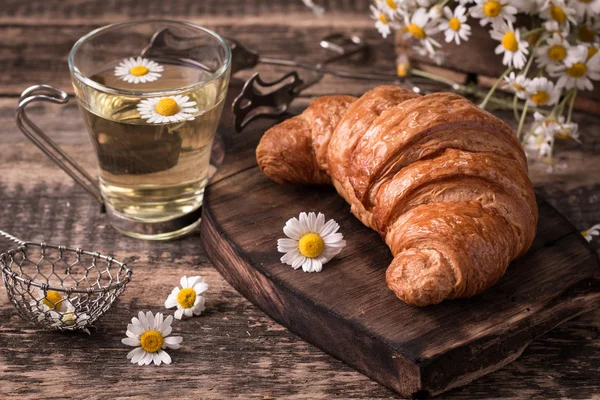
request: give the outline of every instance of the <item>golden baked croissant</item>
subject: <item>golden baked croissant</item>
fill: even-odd
[[[264,134],[256,150],[258,165],[267,176],[278,183],[333,184],[341,196],[350,204],[351,212],[367,226],[379,232],[395,257],[385,273],[388,286],[406,303],[422,306],[449,299],[473,296],[490,287],[502,276],[511,260],[525,253],[534,239],[538,213],[533,187],[528,177],[526,159],[520,144],[512,130],[499,119],[475,106],[463,97],[448,92],[421,96],[397,86],[380,86],[357,98],[349,96],[325,96],[314,101],[304,112],[273,127]]]

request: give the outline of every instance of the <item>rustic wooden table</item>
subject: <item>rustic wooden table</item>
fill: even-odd
[[[3,0],[0,10],[0,160],[0,227],[21,237],[102,250],[127,261],[135,269],[134,282],[121,298],[120,304],[99,322],[91,336],[80,334],[65,335],[38,331],[20,319],[8,301],[4,290],[0,291],[0,398],[115,398],[119,397],[250,398],[394,398],[395,394],[295,336],[273,321],[230,287],[211,265],[199,243],[198,232],[178,241],[159,243],[144,242],[124,237],[108,226],[95,201],[50,162],[19,133],[13,119],[19,93],[31,84],[46,83],[72,92],[66,60],[72,43],[92,29],[111,22],[153,17],[181,19],[204,25],[269,55],[311,60],[320,36],[336,31],[357,33],[375,42],[375,69],[393,70],[393,43],[379,39],[368,18],[368,2],[356,0],[326,1],[330,13],[318,20],[298,1],[172,0],[168,1],[104,0]],[[568,321],[532,343],[517,361],[462,388],[455,389],[439,398],[600,398],[600,310]],[[544,196],[580,230],[600,221],[600,117],[578,113],[583,144],[560,142],[558,170],[550,174],[536,165],[530,170],[533,179]],[[139,310],[163,311],[164,300],[181,275],[203,275],[211,286],[203,316],[175,324],[174,330],[185,338],[181,349],[171,353],[175,363],[158,368],[133,366],[124,358],[129,349],[120,342],[130,318]],[[97,168],[92,149],[74,101],[65,106],[40,105],[31,108],[31,116],[53,135],[89,171]],[[340,93],[359,94],[374,84],[327,78],[309,94]],[[283,70],[260,67],[265,77],[275,76]],[[306,99],[295,102],[296,111],[308,103]],[[237,75],[242,79],[249,76],[248,71]],[[600,253],[600,239],[593,244]]]

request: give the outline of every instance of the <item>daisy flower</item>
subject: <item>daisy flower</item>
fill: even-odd
[[[600,0],[572,0],[568,3],[575,11],[577,16],[581,19],[586,17],[598,16],[600,13]]]
[[[564,123],[564,116],[560,116],[558,119],[560,131],[556,132],[555,137],[564,140],[572,139],[577,142],[580,143],[579,137],[578,124],[572,122],[570,123]]]
[[[569,36],[570,28],[570,24],[560,24],[557,22],[553,20],[548,20],[543,23],[543,25],[544,29],[552,35],[557,34],[560,36],[565,37]]]
[[[454,40],[457,45],[459,45],[461,40],[467,41],[471,33],[471,27],[466,24],[467,19],[465,6],[460,5],[455,8],[454,13],[447,5],[444,9],[444,19],[439,26],[440,30],[444,31],[445,41],[449,43]]]
[[[434,5],[429,9],[428,14],[430,18],[432,21],[436,21],[440,19],[443,15],[443,8],[438,5]]]
[[[519,31],[514,29],[511,22],[503,22],[495,27],[491,32],[492,38],[501,42],[495,49],[495,54],[500,54],[504,53],[503,64],[509,67],[514,66],[514,68],[519,69],[524,67],[526,60],[526,56],[529,52],[527,48],[529,43],[525,40],[521,40]]]
[[[125,59],[116,67],[114,72],[116,76],[127,82],[136,84],[139,83],[151,82],[157,80],[160,76],[164,69],[164,67],[153,61],[140,57],[135,58],[131,57]]]
[[[180,281],[181,289],[175,286],[165,302],[165,308],[169,309],[177,306],[177,310],[173,316],[177,319],[182,319],[183,316],[190,317],[193,315],[200,315],[205,309],[205,298],[201,295],[208,290],[208,286],[202,277],[198,276],[189,277],[183,276]]]
[[[376,20],[375,26],[378,31],[382,36],[384,38],[391,34],[392,27],[396,28],[395,24],[393,24],[391,16],[373,5],[371,5],[370,8],[372,15],[372,19]]]
[[[581,23],[577,25],[577,38],[580,42],[585,43],[594,43],[598,42],[598,31],[600,31],[600,19],[597,19],[594,23],[589,20],[585,23]]]
[[[528,94],[527,91],[530,81],[525,75],[519,74],[521,75],[516,75],[515,72],[511,72],[508,76],[505,76],[504,80],[505,84],[504,87],[508,89],[512,92],[516,94],[518,98],[522,99],[526,99]]]
[[[582,236],[590,243],[593,238],[593,236],[599,236],[600,234],[600,224],[596,224],[586,230],[581,232]]]
[[[560,88],[556,87],[553,82],[544,77],[536,77],[531,80],[527,86],[527,93],[528,91],[527,101],[530,105],[537,106],[547,106],[555,104],[558,100],[561,91]]]
[[[540,17],[546,20],[551,20],[556,22],[561,25],[570,22],[576,25],[575,14],[576,14],[575,9],[571,7],[566,4],[565,0],[548,0],[542,8],[542,12],[540,13]]]
[[[346,244],[342,234],[338,232],[339,226],[334,220],[325,221],[325,216],[321,212],[317,215],[313,212],[309,213],[301,212],[298,218],[292,218],[287,221],[283,229],[284,233],[288,238],[278,239],[278,252],[286,253],[281,258],[281,262],[289,265],[296,270],[301,266],[304,272],[321,272],[323,264],[325,264],[340,252]]]
[[[74,306],[69,302],[67,302],[66,309],[65,313],[58,313],[54,311],[50,311],[50,315],[52,319],[57,321],[51,325],[57,327],[76,328],[74,329],[81,328],[86,324],[89,319],[89,315],[85,313],[81,312],[76,312]],[[86,328],[81,329],[88,334],[91,332]]]
[[[505,21],[510,22],[515,22],[516,19],[515,14],[517,14],[517,8],[511,5],[510,2],[503,2],[496,0],[476,0],[476,5],[470,9],[470,14],[474,17],[480,19],[480,25],[485,26],[490,23],[495,26]]]
[[[595,53],[592,57],[588,59],[588,48],[583,45],[570,48],[563,65],[550,69],[551,75],[559,77],[557,84],[558,87],[570,89],[575,87],[580,90],[593,90],[593,85],[591,80],[600,80],[600,53]]]
[[[189,96],[176,95],[171,97],[151,98],[142,100],[138,105],[137,109],[142,119],[146,119],[148,123],[153,123],[157,124],[178,122],[186,120],[194,120],[194,114],[199,112],[195,101],[189,101]]]
[[[567,40],[559,34],[555,33],[547,40],[545,45],[539,47],[536,51],[536,62],[539,69],[543,68],[547,69],[551,66],[556,67],[560,66],[563,61],[566,57],[569,49],[569,44]]]
[[[377,0],[377,8],[382,11],[393,19],[393,18],[400,9],[402,1],[398,0]]]
[[[62,294],[57,291],[49,290],[45,292],[39,289],[35,289],[36,299],[31,300],[29,304],[33,312],[37,314],[38,321],[43,321],[46,317],[46,313],[51,311],[55,313],[63,311],[66,309],[68,301],[64,299]]]
[[[121,340],[124,345],[137,347],[127,354],[127,359],[130,359],[132,363],[140,365],[149,365],[152,361],[156,366],[162,363],[171,364],[171,357],[164,351],[165,348],[178,349],[183,338],[179,336],[169,336],[172,331],[171,324],[173,320],[172,315],[165,318],[161,312],[154,315],[149,311],[146,313],[140,311],[137,318],[133,317],[130,324],[128,324],[126,333],[127,337]]]
[[[412,37],[420,41],[421,44],[427,51],[431,55],[435,54],[434,46],[441,47],[439,43],[430,36],[437,34],[438,29],[435,25],[435,21],[431,20],[427,10],[423,8],[420,8],[409,17],[406,13],[404,16],[405,22],[405,26],[402,28],[405,33],[405,37],[408,38]]]

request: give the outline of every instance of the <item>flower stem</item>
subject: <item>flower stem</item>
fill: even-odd
[[[539,27],[534,29],[533,29],[527,32],[522,36],[525,37],[525,38],[538,33],[539,32],[545,29],[544,27]],[[539,40],[538,41],[539,43]]]
[[[520,138],[521,136],[521,132],[524,124],[525,119],[527,115],[528,104],[529,103],[525,102],[519,123],[517,133],[517,138],[521,139]]]
[[[456,87],[460,85],[456,83],[456,82],[428,72],[418,69],[411,69],[410,72],[411,74],[438,82],[446,84],[450,86],[454,89]]]
[[[485,109],[486,106],[495,91],[499,85],[500,83],[507,74],[512,71],[512,67],[507,68],[490,89],[488,93],[482,102],[479,106],[480,108]]]
[[[574,89],[571,95],[571,99],[569,105],[568,114],[566,123],[570,123],[571,121],[573,111],[575,100],[577,96],[577,88],[574,88]]]
[[[518,98],[516,94],[515,94],[513,98],[512,106],[514,115],[516,121],[519,121],[519,116],[517,106],[518,108]]]

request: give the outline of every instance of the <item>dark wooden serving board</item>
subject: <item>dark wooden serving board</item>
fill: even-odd
[[[542,198],[538,198],[540,216],[537,237],[529,253],[511,265],[499,283],[485,293],[470,299],[457,300],[423,308],[408,306],[396,298],[385,284],[385,271],[392,258],[388,248],[375,232],[365,227],[350,214],[348,205],[339,197],[333,188],[275,184],[261,173],[254,158],[254,149],[261,135],[274,122],[255,122],[241,134],[231,133],[230,116],[226,113],[221,131],[227,150],[224,163],[206,192],[201,236],[206,252],[218,270],[237,290],[276,320],[306,340],[403,396],[421,396],[434,395],[467,383],[516,359],[531,341],[561,323],[600,305],[600,264],[595,253],[571,224]],[[307,274],[281,263],[276,243],[287,220],[303,211],[322,212],[339,223],[348,246],[319,273]]]

